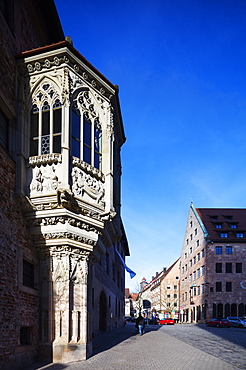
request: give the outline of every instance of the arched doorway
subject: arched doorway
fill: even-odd
[[[237,316],[237,306],[234,302],[231,306],[231,316]]]
[[[105,332],[107,328],[107,300],[106,295],[103,290],[100,295],[99,312],[99,330]]]
[[[219,303],[217,306],[217,317],[218,319],[222,319],[223,317],[223,304]]]

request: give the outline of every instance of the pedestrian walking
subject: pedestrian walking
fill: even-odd
[[[140,313],[138,318],[136,320],[136,328],[138,329],[138,333],[141,335],[143,335],[145,324],[145,317],[140,314],[142,313]]]

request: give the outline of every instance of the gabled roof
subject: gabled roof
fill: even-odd
[[[246,209],[220,208],[195,208],[196,211],[203,224],[207,230],[210,241],[223,242],[227,243],[228,242],[246,242]],[[242,236],[244,237],[239,237],[238,235]]]

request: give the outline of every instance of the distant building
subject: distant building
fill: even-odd
[[[180,279],[180,259],[177,259],[169,268],[164,271],[163,276],[160,282],[160,296],[159,317],[161,313],[163,315],[161,316],[173,318],[177,321],[179,320],[179,301]],[[154,293],[154,286],[153,288],[152,287]]]
[[[134,317],[136,313],[135,303],[137,299],[138,294],[136,293],[131,293],[129,288],[126,288],[125,291],[125,317],[130,317],[128,316]]]
[[[100,332],[112,330],[123,325],[124,305],[125,271],[116,250],[124,257],[129,254],[127,241],[121,217],[121,164],[120,153],[125,137],[119,102],[118,89],[77,51],[69,38],[65,38],[53,1],[23,0],[0,1],[0,49],[1,53],[0,70],[1,83],[0,88],[0,239],[1,246],[0,253],[1,266],[0,285],[1,351],[0,368],[6,370],[26,366],[39,359],[62,363],[87,359],[92,354],[92,338]]]
[[[138,311],[145,312],[150,319],[157,317],[168,317],[175,318],[177,321],[179,317],[179,289],[180,259],[178,259],[175,263],[168,268],[164,268],[160,273],[156,272],[156,276],[153,276],[151,281],[149,284],[144,277],[139,285],[144,288],[140,289],[136,303],[138,307]]]
[[[246,209],[206,208],[196,208],[191,204],[189,212],[181,258],[180,312],[182,321],[189,322],[196,322],[211,318],[221,318],[229,316],[242,316],[246,315],[246,260],[245,256],[246,248]]]

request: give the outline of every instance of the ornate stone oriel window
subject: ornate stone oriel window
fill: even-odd
[[[31,112],[31,124],[30,137],[31,141],[30,146],[30,156],[35,156],[53,153],[61,153],[61,113],[62,107],[59,98],[51,99],[56,95],[49,84],[45,84],[42,87],[43,94],[41,91],[36,99],[37,102],[33,104]],[[47,97],[50,99],[43,99]]]
[[[102,152],[102,136],[101,125],[93,104],[88,92],[89,91],[81,91],[74,100],[72,105],[71,146],[71,155],[79,158],[85,162],[100,170],[101,170]]]

